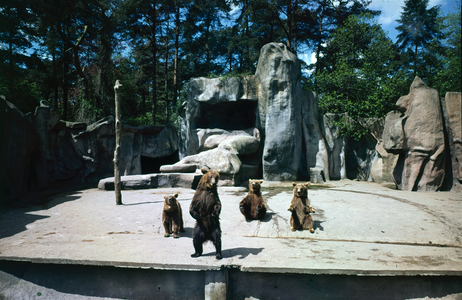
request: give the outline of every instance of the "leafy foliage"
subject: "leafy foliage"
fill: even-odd
[[[341,114],[345,113],[354,120],[361,118],[380,117],[393,109],[393,105],[403,91],[397,89],[405,77],[399,71],[394,60],[396,50],[392,42],[386,35],[379,25],[373,21],[373,16],[369,14],[363,14],[359,16],[350,16],[331,36],[327,42],[325,54],[321,59],[324,68],[318,71],[316,79],[319,93],[319,107],[322,113],[334,113]],[[360,137],[363,129],[355,126],[355,122],[347,122],[340,120],[338,124],[345,134]]]
[[[438,8],[427,8],[429,0],[407,0],[401,19],[402,34],[398,44],[394,45],[373,18],[380,12],[368,9],[369,0],[202,0],[198,1],[184,0],[27,0],[3,1],[0,5],[0,93],[26,113],[34,111],[40,100],[47,100],[60,109],[63,119],[91,123],[114,112],[113,85],[116,79],[121,80],[122,121],[134,125],[161,124],[175,124],[180,113],[188,80],[193,77],[240,76],[254,73],[262,45],[271,42],[285,43],[293,53],[300,53],[312,48],[317,58],[316,65],[309,66],[312,72],[304,87],[316,91],[320,96],[320,108],[322,112],[346,113],[353,119],[361,117],[380,117],[388,111],[399,96],[407,93],[414,72],[422,76],[430,86],[437,87],[442,95],[449,90],[460,92],[460,5],[457,13],[438,17]],[[362,133],[351,121],[339,120],[344,125],[345,133],[354,136]],[[424,26],[412,33],[411,21],[421,22]]]

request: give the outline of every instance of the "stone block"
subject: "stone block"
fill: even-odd
[[[322,168],[310,168],[310,182],[313,183],[325,183],[325,177],[324,172]]]
[[[169,165],[164,165],[160,167],[160,172],[163,173],[194,173],[198,167],[198,165],[194,164],[183,164],[177,163],[179,164]]]

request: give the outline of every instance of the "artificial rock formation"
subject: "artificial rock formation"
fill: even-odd
[[[403,190],[430,191],[436,191],[441,188],[445,173],[445,139],[443,118],[439,96],[437,91],[428,87],[420,78],[416,77],[410,88],[409,94],[400,98],[395,105],[402,115],[390,114],[386,118],[383,136],[383,147],[388,153],[399,154],[399,158],[393,173],[394,180],[398,187]]]
[[[17,199],[22,192],[36,188],[37,184],[37,170],[39,159],[38,154],[41,150],[39,137],[34,127],[25,115],[15,106],[11,103],[5,100],[2,95],[0,98],[0,125],[1,133],[0,140],[3,142],[0,145],[1,156],[0,179],[0,204],[9,203]]]
[[[452,173],[453,181],[448,183],[454,191],[462,191],[462,97],[460,92],[447,92],[445,96],[445,105],[443,109],[445,108],[446,125],[448,137],[449,151],[451,157]]]
[[[210,79],[206,78],[195,78],[190,80],[187,101],[183,104],[179,150],[181,161],[173,166],[163,166],[161,172],[171,172],[189,169],[189,165],[196,164],[197,168],[204,168],[220,165],[224,168],[223,172],[232,177],[244,170],[243,174],[230,181],[231,184],[240,184],[239,180],[246,182],[251,178],[262,178],[266,180],[296,180],[303,176],[307,178],[312,174],[312,178],[322,182],[329,179],[328,157],[317,108],[317,98],[314,93],[302,91],[300,62],[296,56],[287,50],[286,45],[279,43],[271,43],[262,47],[260,57],[255,75],[243,77]],[[242,152],[242,146],[239,151],[224,152],[224,139],[229,139],[229,135],[253,136],[261,142],[257,150]],[[256,145],[256,142],[247,138],[248,145]],[[218,158],[226,163],[216,163]],[[261,177],[245,177],[255,174]],[[258,169],[262,170],[260,175]],[[235,147],[230,145],[230,149]]]
[[[205,168],[220,171],[221,185],[232,185],[239,184],[244,181],[259,176],[259,163],[256,154],[260,148],[260,135],[258,129],[252,128],[247,130],[228,131],[219,129],[203,130],[198,130],[199,149],[204,149],[204,151],[191,155],[185,157],[173,165],[165,165],[160,168],[161,173],[190,173],[194,172],[198,169]]]
[[[45,189],[50,182],[72,181],[77,182],[92,182],[114,174],[113,158],[115,145],[114,118],[110,116],[88,126],[84,123],[73,123],[60,120],[59,111],[46,101],[41,101],[34,114],[25,115],[9,102],[1,97],[0,102],[0,119],[2,131],[1,157],[3,166],[0,172],[2,185],[0,189],[0,203],[10,203],[15,201],[25,192]],[[160,158],[168,157],[177,152],[178,141],[176,132],[172,127],[156,126],[145,126],[135,127],[122,125],[122,140],[121,171],[123,175],[142,174],[141,157]]]
[[[271,43],[262,47],[255,76],[258,80],[259,85],[258,94],[258,113],[257,126],[260,130],[264,141],[262,159],[263,179],[268,180],[284,180],[291,181],[297,179],[300,167],[302,146],[301,115],[301,65],[296,55],[288,51],[286,46],[281,43]]]

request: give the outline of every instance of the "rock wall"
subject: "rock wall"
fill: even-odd
[[[446,131],[447,135],[447,155],[452,158],[448,162],[449,165],[447,169],[449,175],[447,182],[448,187],[455,191],[462,191],[462,97],[460,92],[447,92],[444,99],[442,99],[444,104],[442,106],[445,118]]]
[[[1,155],[0,180],[0,204],[9,203],[17,199],[22,192],[38,187],[37,169],[39,166],[39,154],[41,150],[40,143],[40,139],[34,127],[25,115],[15,106],[1,97],[0,100],[0,109],[1,113],[0,118],[1,143],[0,146]]]
[[[331,179],[340,179],[354,177],[351,179],[368,179],[373,158],[375,154],[375,138],[367,137],[360,142],[343,140],[333,122],[338,116],[320,116],[318,110],[318,99],[315,93],[302,90],[300,62],[295,55],[289,52],[284,44],[270,43],[262,47],[256,74],[242,78],[219,78],[215,79],[199,78],[190,79],[188,99],[183,105],[181,123],[180,156],[182,160],[175,166],[165,166],[164,172],[191,170],[189,166],[195,164],[199,168],[212,164],[216,166],[226,164],[234,168],[227,167],[222,171],[227,175],[236,174],[242,165],[248,164],[253,168],[260,164],[261,176],[264,180],[310,180],[314,182],[324,182]],[[256,127],[261,138],[260,149],[245,159],[252,162],[244,161],[242,155],[236,157],[230,153],[220,155],[221,163],[216,155],[218,150],[203,153],[211,148],[206,147],[205,141],[213,135],[215,140],[222,140],[225,132],[236,132],[236,135],[249,135]],[[347,173],[347,155],[353,171]],[[238,177],[244,180],[249,179],[244,175]],[[253,171],[249,174],[257,174]]]
[[[390,153],[399,155],[393,175],[396,184],[400,189],[416,191],[436,191],[441,189],[445,174],[445,161],[446,157],[445,142],[445,129],[440,99],[436,90],[428,87],[420,78],[416,77],[410,88],[410,93],[400,98],[395,105],[402,115],[387,115],[383,139],[384,149]]]
[[[115,144],[114,118],[110,116],[88,126],[84,123],[73,123],[60,120],[59,111],[45,101],[41,101],[34,114],[25,115],[12,104],[0,98],[1,124],[1,152],[2,166],[0,176],[2,184],[0,191],[0,203],[10,203],[15,201],[25,192],[45,189],[50,182],[72,181],[79,182],[95,182],[104,177],[113,176],[114,172],[113,159]],[[145,126],[135,127],[122,125],[122,152],[121,171],[123,175],[142,174],[141,157],[162,158],[170,156],[178,151],[178,140],[176,130],[170,127],[158,126]]]

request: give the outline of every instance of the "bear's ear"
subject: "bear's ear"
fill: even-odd
[[[260,180],[259,183],[262,184],[263,182],[263,180]]]
[[[207,169],[201,168],[201,172],[204,174],[205,174],[209,171]]]
[[[294,188],[297,184],[295,182],[292,183],[292,184]]]
[[[308,182],[304,185],[307,187],[310,186],[310,182]]]
[[[176,198],[178,198],[178,193],[175,193],[174,196]]]
[[[162,197],[166,200],[169,198],[166,196]]]

